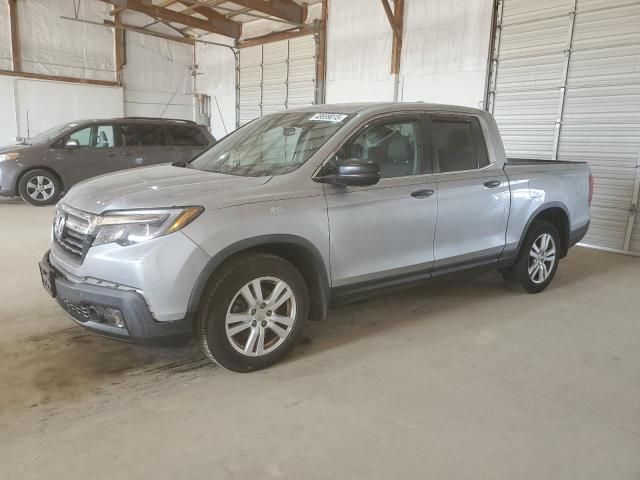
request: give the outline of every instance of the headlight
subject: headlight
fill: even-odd
[[[175,232],[180,230],[190,223],[201,214],[205,208],[199,206],[193,207],[146,210],[134,210],[112,211],[95,218],[95,224],[92,230],[95,235],[92,245],[95,246],[114,242],[124,246],[138,243]]]
[[[15,160],[19,157],[19,153],[15,152],[10,153],[0,154],[0,162],[8,160]]]

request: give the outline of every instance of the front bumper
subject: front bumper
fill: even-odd
[[[146,345],[162,345],[184,343],[190,338],[192,330],[192,319],[190,314],[179,320],[159,322],[154,320],[143,297],[135,291],[95,285],[78,282],[73,282],[65,278],[49,261],[49,252],[47,252],[40,262],[41,269],[53,272],[53,278],[55,298],[68,315],[77,323],[91,331],[116,339]],[[118,327],[103,321],[94,314],[96,310],[107,308],[119,311],[124,321],[124,327]]]

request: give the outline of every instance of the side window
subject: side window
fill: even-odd
[[[478,121],[475,117],[446,117],[440,117],[434,116],[431,123],[431,134],[433,145],[434,160],[439,172],[443,173],[478,169],[488,165],[489,161],[482,131]]]
[[[421,165],[421,143],[420,138],[421,125],[419,120],[407,120],[405,121],[396,121],[374,125],[346,143],[338,152],[336,160],[357,159],[368,161],[376,161],[380,166],[382,179],[420,174],[422,172]]]
[[[114,127],[111,125],[100,125],[102,126],[97,126],[96,135],[94,142],[94,148],[107,148],[115,146],[115,142]]]
[[[91,137],[92,127],[87,127],[70,134],[69,139],[77,140],[80,147],[89,147],[91,144]]]
[[[199,128],[187,126],[169,126],[168,128],[172,138],[173,138],[173,145],[178,146],[205,146],[209,143],[207,138]]]
[[[125,124],[121,125],[121,129],[123,146],[151,146],[166,145],[166,138],[163,126],[159,124],[139,124]]]

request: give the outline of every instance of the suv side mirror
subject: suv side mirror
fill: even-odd
[[[380,179],[380,167],[378,163],[373,161],[368,161],[357,159],[348,159],[337,163],[335,173],[317,178],[317,181],[333,184],[348,186],[368,186],[376,184]]]
[[[79,141],[75,139],[68,139],[65,144],[65,148],[70,149],[77,148],[81,145],[79,145]]]

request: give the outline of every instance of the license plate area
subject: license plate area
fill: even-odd
[[[56,274],[54,269],[47,265],[40,261],[39,266],[42,284],[44,288],[49,294],[51,296],[55,298],[56,294],[55,283],[55,278]]]

